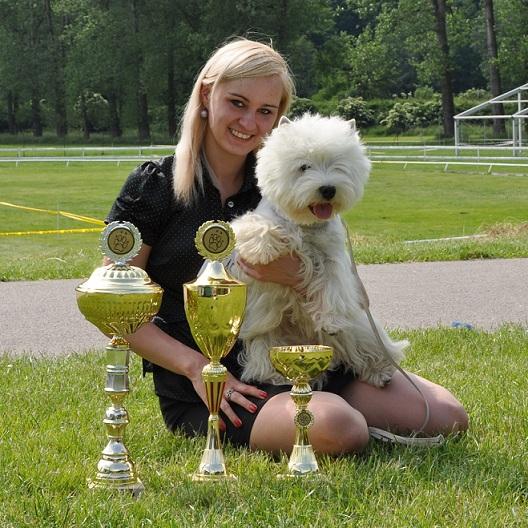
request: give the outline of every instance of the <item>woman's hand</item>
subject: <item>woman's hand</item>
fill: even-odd
[[[268,394],[256,387],[244,383],[236,379],[232,374],[228,373],[228,378],[225,385],[223,398],[220,407],[221,411],[227,416],[234,426],[238,428],[242,426],[242,422],[236,413],[234,404],[238,405],[246,409],[248,412],[253,413],[257,410],[257,406],[251,401],[246,398],[246,396],[252,396],[261,399],[265,399]],[[191,381],[196,392],[207,406],[207,402],[205,386],[200,372],[189,378]],[[220,424],[221,429],[225,430],[225,425],[221,419]]]
[[[300,273],[301,263],[300,259],[295,255],[284,255],[266,264],[251,264],[238,257],[237,261],[241,269],[249,276],[257,280],[265,282],[272,282],[297,289],[302,282]]]

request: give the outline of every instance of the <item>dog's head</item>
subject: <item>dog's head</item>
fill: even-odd
[[[366,156],[354,123],[339,118],[305,114],[300,118],[290,121],[286,118],[282,118],[278,127],[272,131],[257,155],[256,175],[262,194],[278,209],[295,223],[306,225],[325,221],[350,208],[361,198],[370,170],[370,162]]]

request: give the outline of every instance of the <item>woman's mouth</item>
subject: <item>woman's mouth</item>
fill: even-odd
[[[248,134],[243,133],[237,130],[231,128],[229,129],[232,135],[239,139],[246,140],[250,139],[252,136]]]

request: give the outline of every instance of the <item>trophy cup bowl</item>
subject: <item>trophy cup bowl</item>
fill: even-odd
[[[307,407],[312,395],[312,390],[308,382],[325,371],[328,367],[333,355],[333,350],[330,346],[318,345],[299,345],[297,346],[284,346],[272,347],[269,353],[271,362],[276,370],[293,384],[290,394],[296,406],[296,414],[294,420],[296,427],[296,435],[295,440],[288,464],[288,473],[280,477],[300,477],[318,474],[318,466],[313,449],[308,439],[308,429],[313,425],[314,417]]]
[[[193,337],[202,352],[210,361],[203,369],[202,376],[205,386],[209,413],[206,444],[198,470],[193,475],[194,481],[219,481],[235,478],[226,471],[219,430],[219,412],[228,371],[219,361],[230,352],[238,336],[246,305],[246,286],[229,275],[220,261],[231,253],[234,246],[234,234],[228,223],[211,221],[204,224],[198,229],[195,241],[198,252],[208,260],[206,266],[194,282],[184,284],[184,295],[185,311]]]
[[[101,236],[101,247],[105,255],[115,263],[97,268],[87,281],[76,287],[78,308],[87,320],[93,324],[101,331],[112,338],[106,349],[107,362],[105,392],[111,400],[111,405],[106,411],[103,422],[106,428],[108,442],[98,463],[96,477],[88,482],[90,487],[132,492],[135,497],[143,491],[144,487],[137,474],[134,464],[124,443],[124,431],[129,422],[128,413],[122,404],[129,393],[129,362],[130,348],[124,336],[134,333],[139,327],[150,321],[159,309],[163,291],[161,287],[152,282],[145,271],[125,263],[136,255],[141,245],[141,240],[138,229],[128,222],[113,222],[106,227]]]

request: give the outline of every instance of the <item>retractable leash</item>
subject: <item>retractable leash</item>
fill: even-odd
[[[420,388],[412,379],[393,359],[388,352],[384,343],[380,336],[370,311],[370,302],[365,288],[359,276],[353,254],[352,245],[349,232],[348,227],[343,220],[341,220],[346,232],[348,250],[351,262],[351,269],[359,284],[362,300],[361,304],[366,314],[377,341],[387,359],[405,378],[413,386],[423,399],[425,407],[425,419],[422,425],[415,435],[422,433],[430,420],[430,411],[429,404],[423,392]],[[369,427],[369,433],[372,438],[385,442],[396,443],[411,446],[437,446],[442,445],[445,441],[444,436],[440,434],[434,437],[420,437],[414,436],[406,437],[397,435],[376,427]]]

